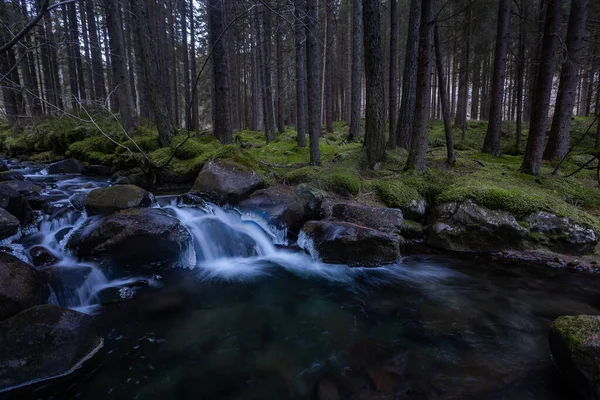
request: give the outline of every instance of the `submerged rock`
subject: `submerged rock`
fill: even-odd
[[[352,266],[376,266],[397,261],[400,257],[399,244],[399,239],[394,235],[351,223],[328,221],[309,221],[303,227],[297,243],[315,257],[319,257],[322,261],[327,263],[348,264]]]
[[[94,330],[92,317],[72,310],[54,305],[40,305],[26,310],[0,324],[0,388],[4,389],[23,385],[29,382],[47,379],[69,373],[94,354],[102,346],[102,339],[97,336]]]
[[[55,263],[59,260],[53,253],[44,246],[39,245],[37,246],[33,246],[29,251],[29,253],[32,263],[37,267],[50,265]]]
[[[430,246],[446,250],[464,252],[495,252],[503,250],[519,248],[523,245],[523,240],[528,230],[520,225],[514,216],[507,212],[487,209],[468,200],[462,203],[447,203],[436,206],[430,218],[430,227],[428,233],[427,242]]]
[[[47,168],[48,173],[53,175],[60,174],[79,174],[83,173],[85,169],[83,165],[78,160],[72,159],[64,159],[66,160],[59,161],[49,165]]]
[[[30,265],[22,261],[16,257],[0,251],[0,321],[8,318],[30,307],[45,303],[50,295],[45,277],[43,274]]]
[[[20,226],[20,223],[18,219],[10,213],[4,209],[0,207],[0,240],[2,240],[17,234]]]
[[[91,266],[50,266],[41,270],[46,276],[50,286],[55,295],[58,297],[60,304],[65,304],[69,301],[67,300],[63,302],[62,300],[68,298],[74,292],[82,286],[93,270]]]
[[[154,198],[152,194],[137,186],[133,185],[118,185],[107,188],[98,188],[90,191],[85,200],[85,208],[89,215],[105,214],[109,214],[126,209],[140,207],[150,207],[154,202]]]
[[[195,208],[203,210],[207,210],[209,207],[206,201],[201,197],[193,193],[185,193],[177,197],[177,206],[181,208]]]
[[[530,231],[536,233],[543,235],[543,237],[537,237],[537,239],[543,241],[551,250],[573,254],[581,254],[592,251],[598,242],[595,232],[591,229],[584,228],[574,223],[569,218],[562,218],[550,213],[541,211],[530,215],[529,222]]]
[[[72,249],[80,256],[86,258],[106,258],[114,260],[120,266],[126,266],[137,269],[154,266],[172,265],[178,261],[190,242],[191,236],[184,226],[176,219],[163,210],[155,208],[132,208],[89,222],[74,232],[68,243],[68,247]]]
[[[579,393],[582,399],[599,400],[600,398],[600,316],[579,315],[581,316],[563,316],[556,319],[551,326],[549,334],[549,344],[555,364],[564,376]]]
[[[399,233],[403,223],[403,215],[401,209],[389,208],[372,207],[365,205],[348,202],[334,202],[324,209],[323,213],[326,218],[330,220],[347,222],[390,233]]]
[[[243,211],[257,214],[269,224],[279,229],[288,228],[296,233],[304,223],[305,209],[302,200],[297,196],[292,188],[285,186],[275,186],[269,188],[256,191],[247,199],[239,203],[238,207]]]
[[[239,167],[232,165],[211,161],[204,166],[200,172],[193,186],[192,191],[199,193],[220,204],[236,204],[250,195],[250,194],[264,186],[264,182],[254,171],[246,171]]]

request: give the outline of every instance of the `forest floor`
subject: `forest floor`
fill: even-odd
[[[518,169],[522,161],[522,151],[515,148],[515,127],[513,123],[503,123],[503,156],[496,158],[480,152],[487,127],[487,122],[469,121],[465,138],[461,140],[461,132],[455,128],[456,163],[452,166],[447,165],[443,125],[440,120],[431,120],[426,173],[422,176],[401,172],[408,152],[402,149],[388,150],[386,160],[374,170],[367,170],[362,143],[347,143],[347,125],[337,122],[333,133],[325,133],[320,141],[322,166],[308,166],[308,148],[297,148],[294,128],[278,134],[275,140],[266,145],[263,132],[241,131],[234,133],[234,144],[222,145],[209,133],[190,139],[178,149],[175,157],[161,173],[163,181],[190,187],[203,165],[211,159],[226,160],[256,171],[270,184],[279,183],[291,184],[310,183],[320,188],[367,203],[403,208],[416,199],[425,199],[429,205],[469,199],[489,208],[507,211],[518,217],[540,210],[571,218],[576,223],[600,232],[600,199],[595,164],[571,177],[564,177],[575,171],[593,157],[594,136],[592,132],[578,145],[556,174],[551,174],[556,164],[545,162],[542,174],[538,177],[520,173]],[[111,168],[113,173],[136,167],[130,155],[99,133],[96,127],[71,119],[51,118],[16,131],[0,121],[0,145],[8,157],[27,155],[31,162],[48,162],[67,157],[72,157],[91,164],[100,164]],[[155,131],[142,125],[133,132],[132,137],[153,162],[160,164],[171,156],[173,150],[187,135],[181,134],[174,138],[170,147],[161,148]],[[579,140],[593,120],[589,118],[574,118],[572,126],[572,141]],[[99,126],[116,140],[127,143],[116,125],[108,118],[99,122]],[[525,126],[523,144],[526,140],[527,130]]]

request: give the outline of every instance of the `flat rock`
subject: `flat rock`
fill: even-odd
[[[361,204],[349,202],[338,202],[326,200],[322,209],[322,215],[329,220],[347,222],[390,233],[400,233],[403,222],[403,214],[400,209],[390,208],[373,207]]]
[[[144,207],[151,207],[154,202],[154,198],[152,194],[137,186],[133,185],[116,185],[108,188],[98,188],[90,191],[85,200],[85,208],[89,215],[105,214],[110,214],[119,211],[131,208]]]
[[[238,203],[246,198],[255,191],[264,186],[264,182],[254,171],[247,171],[234,165],[211,161],[204,166],[200,172],[193,186],[192,191],[199,193],[220,204],[228,203],[233,205]]]
[[[305,208],[301,199],[297,196],[292,188],[285,186],[275,186],[256,191],[245,200],[239,203],[238,208],[243,211],[257,214],[269,224],[279,229],[289,229],[297,233],[304,221],[305,213]]]

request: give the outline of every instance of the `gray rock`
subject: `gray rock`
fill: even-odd
[[[34,182],[22,180],[11,180],[0,183],[0,186],[6,186],[11,188],[15,190],[25,196],[33,194],[38,194],[40,191],[40,186],[36,185]]]
[[[85,200],[85,208],[89,215],[105,214],[110,214],[125,209],[141,207],[151,207],[154,202],[154,197],[147,191],[135,185],[117,185],[107,188],[98,188],[90,191]]]
[[[58,259],[52,252],[45,247],[40,245],[38,245],[33,247],[29,250],[29,254],[33,265],[37,267],[46,266],[56,263]]]
[[[60,174],[82,174],[85,170],[84,166],[78,160],[72,159],[66,159],[49,165],[47,168],[48,173],[53,175]]]
[[[563,375],[579,393],[581,399],[588,400],[600,400],[600,393],[598,389],[600,385],[600,316],[579,315],[579,316],[563,316],[556,319],[551,326],[548,339],[554,362]]]
[[[20,223],[18,219],[3,208],[0,208],[0,240],[8,238],[17,234],[20,226]]]
[[[203,210],[208,210],[209,207],[206,201],[201,197],[193,193],[185,193],[177,197],[177,206],[181,208],[195,208]]]
[[[327,221],[308,221],[303,227],[298,240],[298,244],[313,256],[319,258],[325,263],[347,264],[351,266],[376,266],[397,261],[400,257],[398,237],[394,235],[369,228],[345,222]]]
[[[94,354],[102,345],[102,340],[96,335],[92,317],[72,310],[53,305],[40,305],[26,310],[7,320],[0,323],[0,386],[3,389],[25,385],[30,382],[43,380],[71,372],[82,362]]]
[[[269,224],[279,229],[288,228],[292,231],[298,232],[304,222],[305,210],[302,200],[297,196],[292,188],[285,186],[275,186],[269,188],[256,191],[248,198],[239,203],[238,208],[243,211],[256,214],[263,219]]]
[[[17,218],[22,223],[26,223],[31,220],[33,211],[30,205],[24,196],[12,187],[7,185],[0,185],[0,207],[5,209]]]
[[[5,170],[0,172],[0,182],[8,181],[13,180],[24,180],[24,177],[20,172],[14,171]]]
[[[326,191],[316,188],[307,183],[303,183],[294,187],[294,192],[300,199],[304,204],[305,212],[307,219],[321,219],[320,213],[321,205],[323,201],[328,195]]]
[[[264,186],[264,182],[254,171],[247,171],[235,166],[211,161],[204,166],[200,172],[193,186],[192,191],[199,193],[220,204],[228,203],[233,205],[238,203],[246,198],[255,191]]]
[[[74,209],[81,211],[85,210],[85,202],[89,192],[78,192],[69,197],[69,200]]]
[[[509,212],[490,210],[468,200],[462,203],[447,203],[437,206],[430,217],[430,227],[428,231],[427,242],[430,246],[446,250],[462,252],[480,252],[485,253],[516,249],[523,246],[527,229],[523,228]]]
[[[598,242],[595,232],[591,229],[584,228],[574,223],[569,218],[561,218],[551,213],[540,211],[529,216],[529,221],[530,231],[540,233],[545,236],[545,242],[552,250],[562,252],[573,254],[581,254],[592,251]]]
[[[360,204],[348,202],[338,202],[331,205],[329,216],[328,214],[326,219],[337,221],[343,221],[390,233],[399,233],[403,222],[403,215],[401,209],[373,207]]]
[[[8,318],[30,307],[45,303],[50,295],[45,276],[30,265],[7,253],[0,252],[0,321]]]
[[[92,272],[93,271],[92,267],[86,266],[49,266],[40,271],[46,275],[50,287],[57,298],[60,304],[68,305],[77,291],[84,283]]]
[[[132,271],[146,268],[150,269],[173,265],[179,261],[181,256],[191,241],[191,236],[185,227],[175,218],[171,216],[164,210],[155,208],[132,208],[89,222],[74,232],[68,243],[68,247],[75,251],[80,257],[89,258],[105,258],[115,260],[120,267]]]

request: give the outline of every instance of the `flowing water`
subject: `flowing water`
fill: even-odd
[[[397,264],[371,269],[322,264],[296,248],[279,246],[282,236],[251,215],[210,204],[203,208],[179,207],[174,197],[158,197],[158,204],[180,220],[191,234],[193,242],[181,257],[183,268],[166,269],[159,275],[135,276],[107,276],[93,263],[83,263],[64,250],[71,231],[86,220],[86,214],[73,209],[69,199],[78,192],[108,185],[103,181],[80,177],[53,177],[35,170],[25,170],[30,179],[50,182],[43,194],[51,199],[49,211],[39,217],[36,226],[4,243],[24,260],[33,245],[43,245],[59,259],[58,266],[87,271],[85,278],[52,291],[51,302],[95,315],[99,332],[104,337],[105,347],[71,375],[5,393],[5,398],[68,399],[313,399],[324,382],[334,382],[344,399],[574,399],[573,392],[564,385],[552,366],[546,338],[550,322],[561,314],[600,313],[598,277],[516,263],[495,263],[477,256],[464,259],[410,255]],[[106,299],[107,288],[116,288],[118,296]]]

